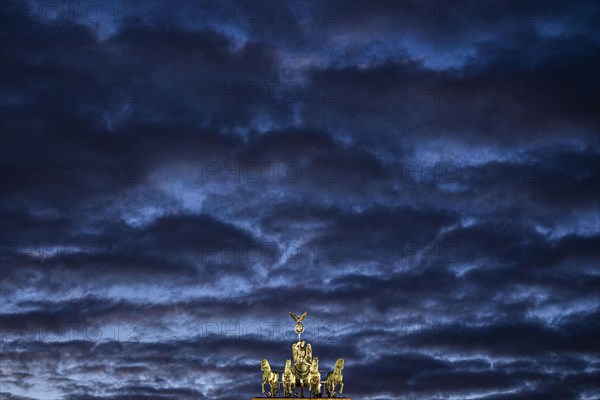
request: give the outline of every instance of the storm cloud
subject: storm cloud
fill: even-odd
[[[2,1],[0,36],[1,183],[0,226],[0,399],[110,400],[127,399],[244,399],[260,395],[260,359],[267,357],[274,369],[282,370],[295,336],[288,312],[308,312],[305,335],[324,370],[331,370],[337,357],[345,357],[344,395],[364,399],[600,399],[600,270],[600,113],[600,6],[594,1],[469,2],[421,1],[146,1]]]

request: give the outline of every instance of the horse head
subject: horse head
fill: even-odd
[[[262,359],[261,362],[261,369],[262,371],[266,371],[270,372],[271,370],[270,365],[267,359]]]
[[[317,357],[314,357],[312,361],[311,368],[310,367],[311,372],[318,372],[319,365],[319,361]]]

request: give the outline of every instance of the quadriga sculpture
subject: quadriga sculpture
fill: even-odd
[[[263,372],[262,379],[263,377],[262,388],[262,393],[265,394],[265,384],[270,384],[270,394],[267,395],[270,397],[275,397],[277,394],[279,382],[278,374],[272,371],[269,363],[267,359],[261,359],[261,369]]]
[[[319,359],[313,356],[312,345],[301,338],[305,328],[302,322],[307,316],[307,311],[299,316],[290,311],[290,315],[295,322],[294,331],[298,336],[298,341],[291,346],[292,357],[285,362],[285,368],[281,375],[284,397],[305,397],[304,389],[309,388],[309,397],[322,398],[326,393],[326,397],[336,397],[336,390],[339,384],[339,394],[342,394],[344,386],[342,372],[344,365],[344,358],[340,358],[336,361],[333,371],[328,373],[325,381],[321,381],[322,375],[319,369]],[[263,372],[262,393],[265,394],[265,385],[270,384],[270,392],[266,393],[266,397],[277,397],[279,378],[278,374],[272,370],[267,359],[261,359],[261,368]],[[251,400],[258,400],[257,397]],[[325,384],[324,388],[320,385]]]

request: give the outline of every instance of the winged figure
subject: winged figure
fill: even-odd
[[[289,313],[292,318],[296,323],[300,323],[306,318],[307,314],[307,312],[305,312],[299,317],[294,314],[295,313],[290,312]]]

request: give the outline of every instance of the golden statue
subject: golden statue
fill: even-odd
[[[286,359],[285,369],[282,375],[282,379],[284,391],[284,397],[293,397],[293,392],[296,386],[296,382],[294,374],[292,373],[291,364],[291,359]]]
[[[317,357],[314,357],[309,372],[309,378],[308,376],[309,385],[309,389],[311,393],[312,397],[321,397],[321,374],[319,371],[319,361]]]
[[[342,394],[344,385],[343,380],[342,371],[344,367],[344,358],[339,358],[336,362],[333,371],[328,373],[325,381],[322,381],[321,373],[319,370],[319,359],[313,356],[312,348],[311,344],[301,340],[301,335],[304,331],[304,326],[301,322],[307,317],[307,311],[298,317],[294,313],[290,312],[290,316],[295,320],[294,331],[298,336],[298,341],[292,345],[292,359],[286,359],[285,368],[282,374],[282,380],[284,395],[286,397],[297,397],[296,388],[300,388],[300,395],[304,398],[304,388],[308,388],[310,393],[309,397],[323,397],[321,384],[325,384],[325,391],[328,397],[336,397],[335,389],[340,385],[339,395]],[[268,397],[276,397],[279,385],[279,378],[276,372],[272,370],[266,358],[261,361],[261,369],[263,373],[262,393],[265,394],[265,384],[270,384],[270,390],[267,394]],[[256,398],[252,400],[260,400]]]
[[[296,380],[296,386],[300,387],[302,397],[304,397],[304,387],[308,387],[308,376],[310,367],[312,363],[312,348],[311,344],[306,344],[304,340],[302,340],[292,345],[292,356],[294,364],[292,370]]]
[[[310,343],[306,344],[307,343],[303,340],[292,345],[292,354],[294,362],[294,366],[299,367],[303,370],[309,368],[312,362],[312,347]]]
[[[267,359],[261,359],[261,369],[263,372],[262,393],[265,394],[265,384],[270,384],[270,391],[267,395],[270,397],[275,397],[277,394],[279,382],[278,374],[272,371],[269,363]]]
[[[339,358],[336,362],[333,371],[328,373],[326,377],[325,386],[326,392],[328,397],[336,397],[335,389],[338,384],[341,385],[339,393],[342,394],[344,385],[342,371],[344,367],[344,358]]]
[[[300,317],[297,317],[294,313],[290,312],[289,313],[292,318],[296,323],[294,327],[294,331],[298,334],[298,340],[300,343],[300,337],[301,335],[304,331],[304,326],[302,322],[306,317],[307,316],[307,312],[303,313]]]

